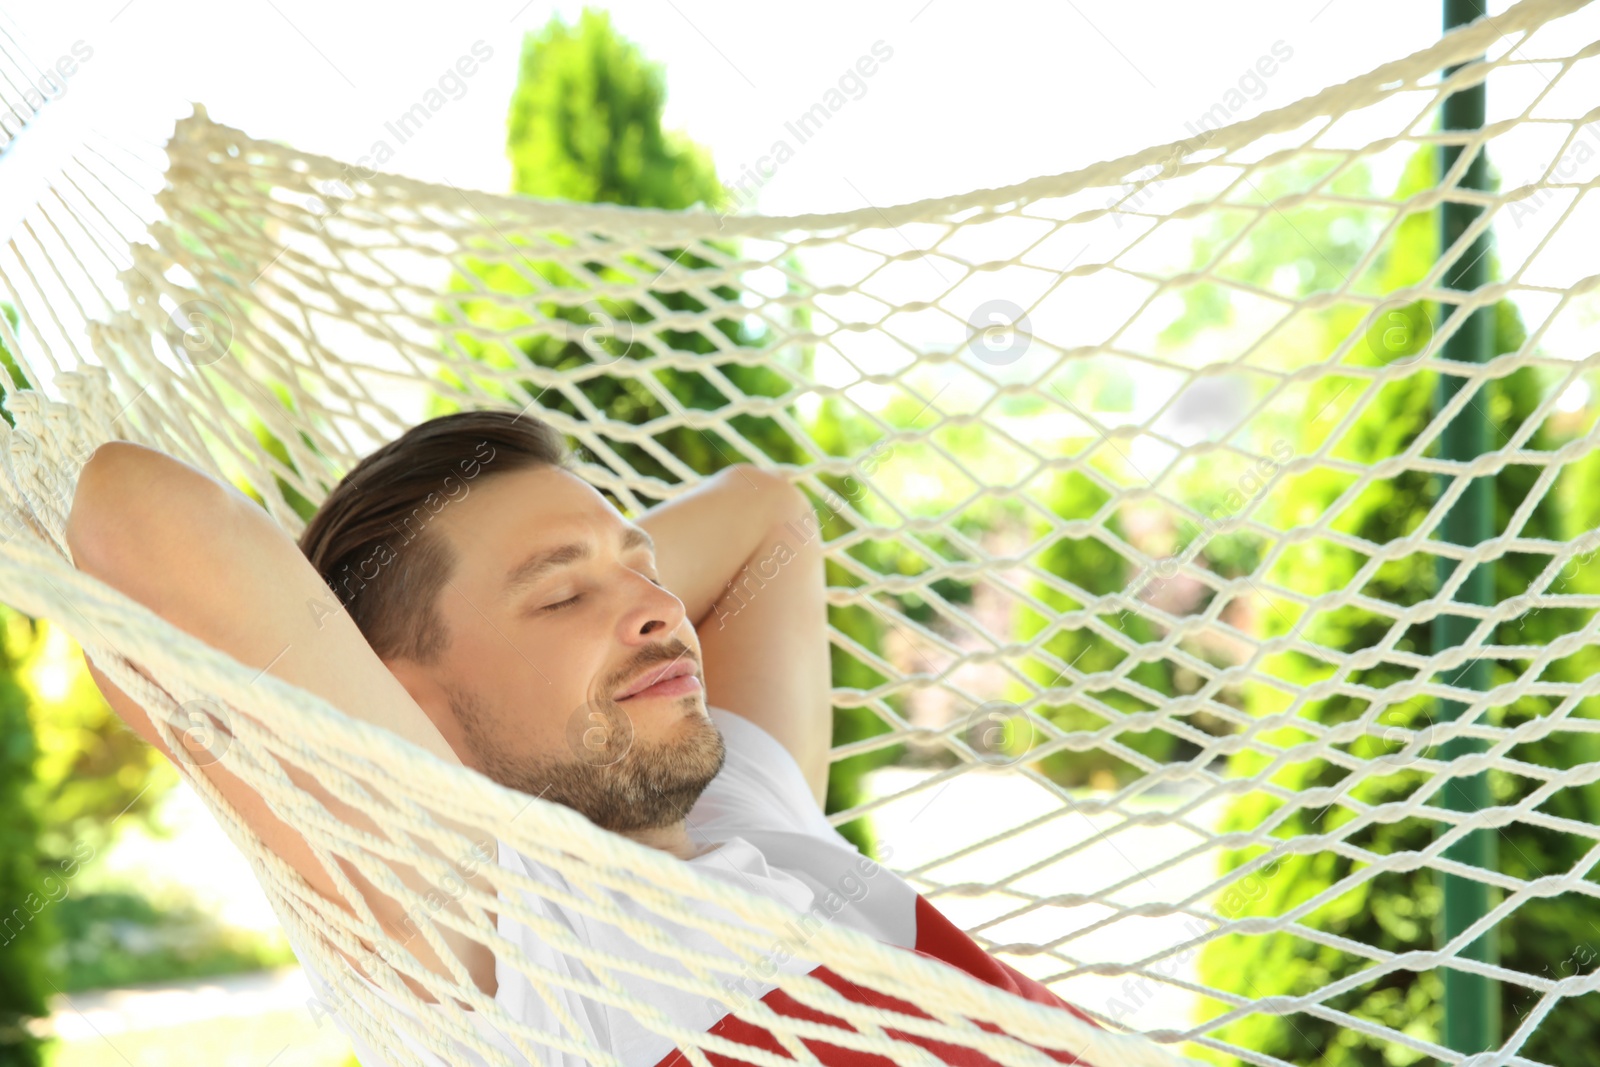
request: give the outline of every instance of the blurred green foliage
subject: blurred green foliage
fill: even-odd
[[[41,821],[41,853],[59,863],[71,857],[83,862],[104,851],[121,831],[134,828],[144,832],[159,832],[151,817],[160,801],[177,782],[177,774],[161,754],[128,729],[106,701],[84,666],[82,654],[66,632],[47,621],[36,623],[38,638],[25,664],[30,681],[33,726],[38,742],[36,809]]]
[[[201,907],[185,900],[157,899],[131,889],[107,889],[68,896],[56,908],[56,924],[62,937],[50,955],[56,983],[64,993],[137,984],[233,974],[294,963],[294,956],[283,939],[265,938],[255,932],[228,927]]]
[[[1027,592],[1050,610],[1044,615],[1025,605],[1016,610],[1014,622],[1019,643],[1034,643],[1047,626],[1057,627],[1026,665],[1031,684],[1044,690],[1065,685],[1071,675],[1107,674],[1122,666],[1131,654],[1127,645],[1145,646],[1160,637],[1154,624],[1138,612],[1123,610],[1097,616],[1106,633],[1090,625],[1061,625],[1060,617],[1085,608],[1090,601],[1149,581],[1125,556],[1095,536],[1049,538],[1050,528],[1035,517],[1030,543],[1046,545],[1035,564],[1053,580],[1032,579]],[[1200,750],[1193,742],[1161,729],[1110,728],[1111,712],[1131,716],[1155,710],[1161,699],[1180,694],[1180,686],[1169,658],[1139,662],[1127,671],[1125,684],[1098,688],[1076,703],[1042,705],[1035,711],[1062,732],[1107,731],[1095,747],[1086,751],[1058,750],[1031,765],[1054,782],[1069,786],[1113,787],[1138,778],[1151,767],[1194,756]],[[1100,513],[1111,497],[1103,485],[1076,469],[1053,474],[1041,499],[1060,520],[1083,519]],[[1114,511],[1104,521],[1104,531],[1115,537],[1125,537],[1122,521]],[[1038,740],[1015,728],[1007,740],[1024,751]],[[1088,440],[1065,443],[1088,447]]]
[[[6,814],[0,822],[0,1067],[38,1067],[41,1047],[25,1026],[28,1019],[46,1014],[47,976],[44,955],[56,937],[51,906],[55,897],[47,883],[48,863],[39,848],[40,825],[34,800],[36,750],[28,710],[28,695],[17,680],[18,645],[32,640],[28,621],[6,607],[0,611],[0,700],[0,811]]]
[[[31,387],[28,379],[5,342],[4,334],[0,334],[0,368],[4,373],[0,380],[0,398],[15,389],[25,389]],[[0,315],[4,316],[14,332],[19,325],[20,317],[14,305],[6,302],[0,302]],[[0,406],[0,416],[5,418],[7,425],[14,426],[16,421],[9,411]]]

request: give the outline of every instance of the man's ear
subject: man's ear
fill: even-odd
[[[424,666],[406,658],[381,660],[433,723],[448,744],[465,765],[471,766],[461,726],[452,707],[448,691],[438,678],[437,669]]]

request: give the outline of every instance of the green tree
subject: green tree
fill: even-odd
[[[512,188],[523,195],[588,203],[609,203],[673,210],[699,203],[717,206],[722,194],[707,152],[680,133],[664,131],[661,120],[667,98],[663,67],[648,61],[636,46],[618,34],[605,10],[584,9],[575,28],[554,17],[538,34],[524,36],[518,80],[510,103],[507,124],[507,154],[512,166]]]
[[[519,331],[517,358],[502,344],[462,332],[454,337],[469,356],[502,370],[527,362],[563,372],[561,386],[545,390],[525,382],[516,391],[492,387],[521,406],[538,396],[541,408],[585,419],[590,408],[625,424],[655,428],[646,443],[619,441],[611,446],[627,468],[673,485],[692,475],[706,475],[738,461],[758,460],[718,433],[687,427],[682,412],[717,412],[747,397],[781,398],[790,381],[769,367],[706,358],[703,370],[658,369],[647,374],[630,373],[626,365],[668,350],[712,357],[727,343],[756,348],[768,342],[765,328],[752,329],[736,318],[710,318],[712,306],[738,308],[738,290],[724,284],[709,288],[714,301],[701,300],[685,280],[737,252],[730,242],[714,241],[575,265],[541,257],[520,238],[491,233],[482,242],[496,257],[468,260],[469,277],[452,278],[452,291],[489,290],[496,297],[458,299],[441,313],[447,324],[459,317],[477,326]],[[675,210],[699,203],[716,205],[723,195],[708,153],[682,136],[663,133],[664,73],[614,30],[606,13],[585,9],[576,28],[554,19],[538,34],[526,37],[508,122],[507,153],[513,164],[514,192],[535,197]],[[740,414],[727,422],[774,463],[793,463],[804,454],[774,418]],[[665,279],[646,303],[597,295],[576,304],[569,302],[603,285]],[[701,324],[685,330],[657,325],[666,316],[701,316]],[[540,235],[557,248],[575,244],[569,235]],[[535,333],[539,326],[556,326],[556,332]]]

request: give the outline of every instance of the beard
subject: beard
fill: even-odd
[[[723,736],[708,716],[685,716],[668,740],[648,741],[635,736],[631,717],[613,700],[586,704],[569,717],[566,734],[572,759],[548,755],[522,756],[491,731],[481,694],[451,688],[450,705],[459,722],[476,769],[500,785],[575,809],[601,828],[619,833],[659,829],[681,821],[724,764],[726,754]]]

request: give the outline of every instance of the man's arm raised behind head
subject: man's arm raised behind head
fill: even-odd
[[[289,536],[258,506],[233,488],[164,453],[127,442],[102,444],[82,470],[69,517],[66,539],[79,569],[102,580],[171,623],[240,661],[317,694],[349,715],[390,730],[446,761],[460,763],[430,719],[375,653],[345,611],[312,610],[317,604],[338,606],[338,601]],[[209,759],[202,770],[235,807],[252,831],[324,896],[346,908],[336,883],[299,832],[276,816],[253,788]],[[450,973],[421,937],[412,936],[417,919],[341,860],[341,865],[387,930],[426,967],[444,976]],[[91,664],[92,675],[112,706],[135,732],[173,758],[143,708]],[[494,991],[494,961],[489,948],[440,925],[445,941],[485,993]],[[305,775],[290,768],[291,778],[339,818],[370,833],[378,830],[364,814],[341,803]],[[410,867],[394,869],[420,895],[439,890]],[[265,707],[239,707],[243,713],[267,720]]]

